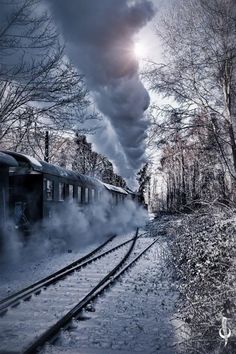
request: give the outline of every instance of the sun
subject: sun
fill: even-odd
[[[139,59],[145,58],[144,57],[146,53],[146,49],[144,45],[144,44],[139,41],[138,41],[134,43],[134,50],[135,56]]]

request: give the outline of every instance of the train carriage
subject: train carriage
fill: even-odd
[[[28,234],[34,224],[50,217],[62,207],[64,202],[68,202],[73,201],[83,208],[92,203],[97,203],[99,199],[106,199],[104,195],[109,195],[112,208],[116,205],[123,203],[128,196],[134,199],[129,191],[119,187],[110,184],[104,183],[95,178],[89,177],[73,171],[41,161],[27,155],[15,152],[5,151],[0,152],[0,168],[1,172],[0,187],[0,196],[1,200],[0,215],[0,229],[10,219],[16,226]]]
[[[5,151],[2,155],[9,157],[8,165],[5,169],[5,182],[1,184],[7,185],[8,194],[8,198],[4,201],[4,205],[8,205],[9,211],[8,216],[14,221],[16,225],[21,225],[21,227],[29,229],[31,225],[45,218],[51,217],[54,211],[62,205],[66,201],[74,200],[80,205],[90,204],[96,201],[101,193],[105,188],[101,182],[94,178],[82,175],[76,172],[72,171],[44,162],[23,154]]]

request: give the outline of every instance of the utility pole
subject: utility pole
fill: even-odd
[[[46,131],[45,136],[45,151],[44,160],[45,162],[49,162],[49,131]]]

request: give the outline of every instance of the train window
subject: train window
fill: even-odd
[[[74,193],[74,186],[73,185],[69,185],[69,199],[73,199]]]
[[[85,189],[85,199],[84,200],[86,204],[89,203],[89,190],[86,186]]]
[[[102,199],[102,192],[103,191],[99,190],[97,192],[97,199],[98,201]]]
[[[53,200],[54,196],[54,181],[47,179],[44,180],[45,185],[46,197],[47,200]]]
[[[60,182],[59,185],[59,201],[64,201],[65,199],[65,183]]]
[[[78,188],[78,202],[81,203],[82,201],[82,190],[81,186],[76,187]]]
[[[95,189],[92,189],[91,192],[91,201],[94,202],[95,200]]]

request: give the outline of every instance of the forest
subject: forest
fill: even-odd
[[[225,205],[235,205],[236,159],[236,5],[234,0],[194,1],[182,1],[174,2],[162,15],[155,27],[157,39],[161,41],[161,47],[163,51],[163,62],[155,62],[147,59],[149,65],[142,73],[143,77],[147,80],[150,90],[162,97],[158,103],[154,102],[150,110],[150,117],[151,121],[148,143],[154,158],[149,168],[149,174],[154,176],[152,183],[148,182],[151,189],[153,208],[159,208],[170,211],[187,210],[191,211],[205,204],[212,203],[221,203]],[[155,160],[155,154],[158,150],[159,164]]]

